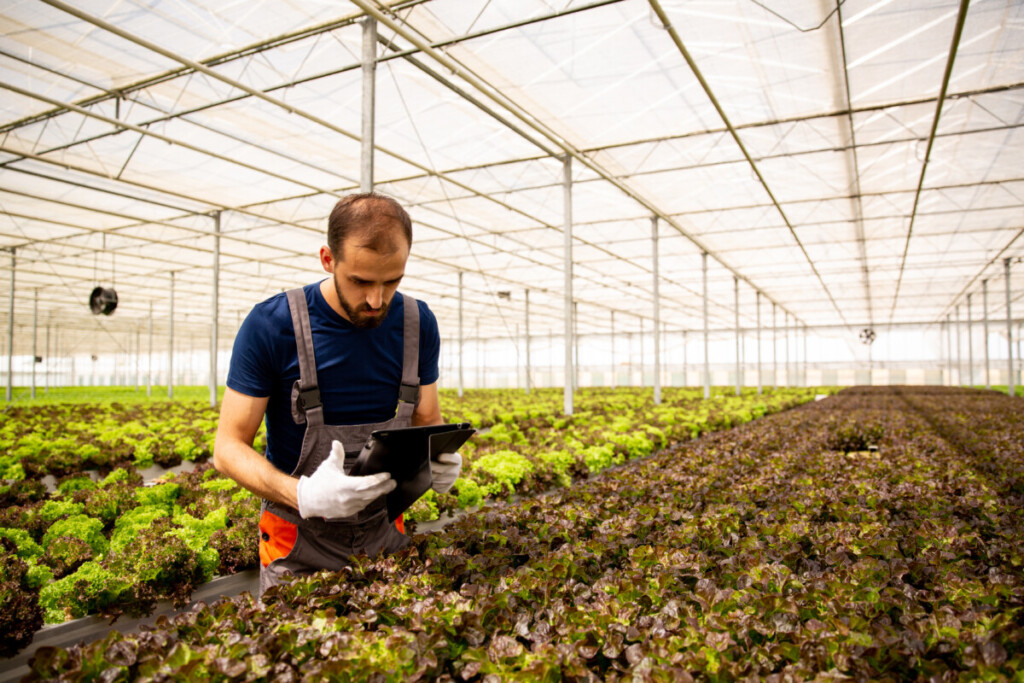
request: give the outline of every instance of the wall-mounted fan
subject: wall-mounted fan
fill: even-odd
[[[106,315],[113,313],[117,306],[118,302],[118,296],[114,289],[109,289],[98,286],[93,289],[89,299],[89,305],[93,314],[97,315],[101,314]]]

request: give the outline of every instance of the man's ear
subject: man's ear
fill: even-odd
[[[328,246],[324,245],[320,249],[319,255],[321,264],[324,270],[329,273],[333,273],[335,263],[333,254]]]

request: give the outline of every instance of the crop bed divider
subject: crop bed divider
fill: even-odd
[[[57,624],[48,625],[37,631],[31,643],[15,656],[8,659],[0,659],[0,683],[16,682],[29,673],[28,663],[39,648],[46,647],[67,648],[78,643],[90,643],[103,638],[113,629],[124,633],[136,631],[143,625],[152,626],[161,615],[167,617],[192,610],[198,602],[211,603],[222,597],[235,598],[244,592],[259,595],[259,569],[250,569],[234,574],[221,576],[199,586],[192,594],[188,607],[183,609],[174,607],[169,600],[161,600],[151,615],[139,618],[119,618],[111,624],[109,618],[92,615]]]

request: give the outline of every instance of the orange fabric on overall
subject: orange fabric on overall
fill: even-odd
[[[297,526],[268,511],[263,511],[259,523],[260,534],[259,553],[262,566],[266,567],[274,560],[288,555],[294,546],[297,538]]]
[[[268,511],[264,511],[261,516],[259,524],[260,533],[259,552],[261,564],[266,567],[275,559],[287,556],[295,544],[297,537],[297,526]],[[395,526],[400,533],[405,533],[403,515],[399,515],[394,522]]]

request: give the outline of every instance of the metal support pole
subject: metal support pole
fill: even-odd
[[[785,371],[786,373],[785,386],[788,387],[792,386],[790,356],[790,315],[788,311],[784,313],[785,354]]]
[[[956,386],[964,386],[964,364],[963,355],[961,355],[961,329],[959,329],[959,304],[956,304]]]
[[[707,252],[702,252],[702,276],[703,288],[702,292],[703,308],[704,374],[704,400],[710,399],[710,378],[709,353],[708,289],[707,278],[708,269],[707,260],[708,256]]]
[[[804,386],[810,386],[810,382],[808,382],[807,373],[807,327],[808,326],[804,325]]]
[[[659,249],[658,220],[657,216],[652,216],[651,220],[652,234],[652,258],[653,272],[652,276],[653,284],[653,322],[654,342],[653,346],[654,358],[654,405],[660,405],[662,396],[661,375],[660,314],[659,273]]]
[[[946,324],[946,344],[947,386],[953,386],[952,361],[953,354],[952,349],[952,330],[951,315],[947,313]]]
[[[480,331],[480,319],[478,316],[475,321],[475,332],[476,342],[475,346],[476,368],[476,389],[484,388],[483,367],[483,348],[482,339]]]
[[[31,390],[30,395],[32,399],[36,399],[36,359],[38,355],[37,343],[38,319],[38,289],[34,289],[33,320],[33,337],[31,367]]]
[[[984,339],[985,369],[985,385],[986,389],[991,389],[991,374],[989,344],[989,328],[988,305],[988,279],[983,280],[983,317],[984,323],[983,327]]]
[[[613,309],[610,313],[611,319],[611,332],[610,336],[611,346],[611,385],[612,389],[615,389],[617,385],[617,368],[615,354],[615,312]]]
[[[141,351],[141,329],[137,326],[136,329],[135,365],[135,391],[138,392],[140,384]]]
[[[16,262],[16,252],[14,247],[10,248],[11,260],[10,288],[9,305],[9,312],[7,350],[8,355],[7,362],[7,374],[6,401],[11,402],[13,394],[13,345],[14,323],[15,282]]]
[[[50,336],[51,326],[49,321],[46,328],[45,347],[45,353],[44,360],[45,364],[44,383],[44,393],[48,393],[50,382],[51,366],[52,366],[50,350]]]
[[[464,299],[463,280],[463,272],[459,270],[458,277],[458,359],[458,396],[462,399],[464,392],[464,344],[463,321],[463,303]]]
[[[525,391],[528,396],[531,390],[531,353],[530,332],[529,321],[530,323],[529,308],[529,289],[526,289],[524,295],[524,314],[525,336],[525,356],[526,362]]]
[[[168,366],[168,399],[173,399],[174,369],[174,283],[175,280],[173,270],[170,275],[169,310],[169,319],[168,317],[169,331]]]
[[[151,300],[148,322],[148,351],[147,384],[147,397],[152,397],[153,371],[153,303]]]
[[[210,375],[209,379],[210,407],[217,407],[217,376],[218,368],[217,355],[218,349],[219,285],[220,240],[221,224],[221,211],[213,213],[214,223],[213,276],[211,322]]]
[[[685,329],[682,333],[683,350],[683,387],[688,386],[688,360],[687,345],[688,341]]]
[[[968,356],[968,386],[973,387],[974,383],[973,345],[972,333],[973,329],[972,320],[972,309],[971,305],[972,295],[968,293],[967,298],[967,334]]]
[[[735,395],[740,397],[742,384],[741,377],[741,359],[740,355],[741,341],[741,332],[739,322],[739,284],[738,277],[734,275],[734,313],[736,336],[736,366],[735,389]]]
[[[639,386],[645,386],[645,363],[644,340],[644,319],[638,315],[639,329],[639,347],[640,361]]]
[[[761,347],[761,311],[760,307],[761,295],[759,289],[756,293],[756,325],[757,329],[756,338],[757,392],[758,396],[762,394],[762,370]]]
[[[573,415],[573,378],[574,374],[573,363],[573,293],[572,234],[572,157],[568,154],[563,157],[563,202],[564,220],[563,231],[564,235],[565,319],[565,378],[563,395],[564,403],[564,415]]]
[[[573,392],[578,391],[580,385],[579,376],[581,361],[580,363],[578,322],[578,302],[574,301],[572,309],[572,323],[574,347],[573,380]]]
[[[362,136],[360,182],[360,192],[372,192],[374,188],[374,144],[375,122],[375,79],[377,32],[375,19],[368,17],[361,22],[362,26],[362,121],[361,132]]]
[[[1011,301],[1010,258],[1005,258],[1004,260],[1006,311],[1008,354],[1008,395],[1015,396],[1013,351]]]
[[[521,368],[519,346],[518,348],[519,340],[519,323],[515,323],[515,328],[514,334],[515,360],[516,365],[515,374],[515,384],[517,389],[519,389],[521,377]]]
[[[774,301],[772,304],[772,317],[773,339],[772,343],[773,377],[772,385],[773,389],[778,387],[778,372],[777,349],[777,342],[778,340],[776,315],[777,305]]]

